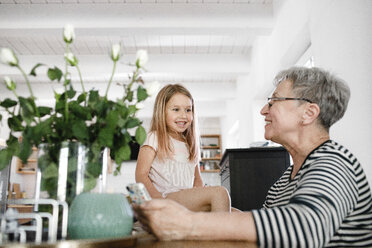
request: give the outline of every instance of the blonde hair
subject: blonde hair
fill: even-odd
[[[193,119],[190,126],[186,129],[183,133],[185,140],[189,153],[189,161],[197,161],[199,157],[199,143],[198,145],[199,138],[197,134],[197,129],[196,125],[194,105],[194,101],[190,93],[186,88],[181,85],[177,84],[168,84],[161,89],[158,94],[155,101],[152,120],[151,119],[150,132],[156,133],[158,140],[158,149],[157,154],[160,160],[163,160],[164,158],[173,154],[173,148],[171,145],[168,133],[166,122],[166,105],[171,98],[173,96],[178,93],[183,94],[191,100],[192,104],[192,111]]]

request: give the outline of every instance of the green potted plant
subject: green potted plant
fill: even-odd
[[[13,156],[18,156],[24,163],[30,155],[33,146],[37,147],[41,144],[48,145],[48,161],[44,166],[44,175],[45,183],[41,186],[53,195],[51,188],[55,186],[56,180],[59,151],[65,142],[77,142],[89,148],[89,161],[88,174],[95,182],[101,171],[100,158],[102,149],[110,148],[110,158],[116,162],[115,174],[119,174],[122,162],[129,159],[131,151],[129,144],[133,140],[129,130],[135,130],[135,141],[142,145],[146,137],[146,133],[141,121],[136,116],[137,111],[142,107],[143,101],[156,91],[157,83],[145,84],[140,76],[148,59],[146,51],[138,50],[135,63],[133,65],[134,69],[130,76],[129,83],[122,83],[124,95],[115,101],[107,98],[111,86],[118,62],[121,56],[119,44],[113,44],[110,56],[113,62],[113,69],[104,95],[100,95],[98,90],[92,89],[86,90],[77,57],[71,51],[70,46],[75,38],[74,28],[70,25],[65,25],[63,36],[66,45],[64,57],[65,61],[65,67],[63,71],[57,67],[48,67],[47,75],[50,80],[62,84],[64,89],[62,93],[54,92],[55,103],[54,107],[37,106],[29,78],[38,76],[36,72],[41,67],[47,66],[38,62],[28,74],[23,70],[17,57],[12,50],[3,47],[0,55],[3,63],[18,68],[25,80],[30,94],[29,98],[17,95],[16,83],[9,77],[4,78],[7,88],[14,94],[13,98],[0,99],[0,107],[4,109],[8,115],[7,123],[10,130],[9,137],[6,142],[7,147],[0,151],[0,170],[8,165]],[[77,92],[71,83],[71,69],[76,69],[79,75],[82,92]],[[22,142],[17,139],[21,134]]]

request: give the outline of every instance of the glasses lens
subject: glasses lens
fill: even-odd
[[[269,107],[269,109],[272,105],[272,98],[270,97],[268,98],[267,99],[267,103]]]

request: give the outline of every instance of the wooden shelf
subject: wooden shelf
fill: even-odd
[[[215,169],[211,170],[202,170],[201,173],[218,173],[221,171],[218,169]]]
[[[201,172],[208,172],[215,173],[219,172],[219,162],[221,158],[221,135],[219,134],[207,134],[205,135],[201,135],[201,166]]]
[[[220,149],[220,146],[202,146],[201,149]]]
[[[32,205],[23,205],[11,204],[7,204],[8,209],[9,208],[13,208],[15,209],[20,213],[32,213],[33,211],[34,206]],[[19,219],[18,222],[19,224],[23,224],[27,223],[33,219]]]
[[[215,157],[211,158],[202,158],[202,161],[206,161],[215,160],[219,160],[222,158],[220,157]]]
[[[201,148],[204,149],[220,149],[221,145],[221,135],[219,134],[207,134],[205,135],[201,135]]]

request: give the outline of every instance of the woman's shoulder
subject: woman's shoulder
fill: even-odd
[[[324,143],[314,150],[312,154],[310,154],[305,163],[307,164],[309,169],[314,169],[318,168],[323,170],[327,168],[327,170],[338,171],[344,173],[353,174],[361,169],[361,165],[355,156],[347,148],[333,140],[329,140]]]
[[[328,140],[316,149],[311,157],[319,158],[336,156],[341,157],[346,160],[350,163],[354,163],[358,160],[356,158],[349,149],[333,140]]]

